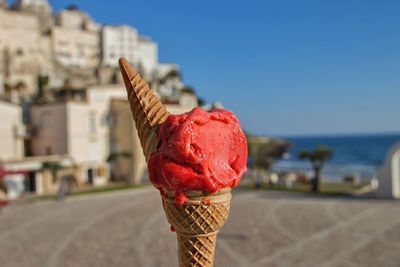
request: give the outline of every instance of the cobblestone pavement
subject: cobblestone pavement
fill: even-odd
[[[383,266],[400,266],[400,201],[314,197],[287,193],[236,190],[233,197],[230,217],[218,236],[215,266],[248,266],[252,267],[269,266],[320,266],[324,267]],[[161,207],[160,197],[154,188],[115,193],[68,199],[62,203],[50,202],[35,204],[11,205],[0,213],[0,267],[78,267],[101,266],[114,267],[141,266],[145,267],[178,266],[175,234],[170,231]]]

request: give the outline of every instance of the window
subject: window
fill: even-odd
[[[42,116],[42,125],[44,129],[50,129],[52,124],[52,118],[51,114],[46,112]]]
[[[105,114],[102,116],[102,118],[101,122],[102,126],[109,126],[110,124],[110,119],[111,115]]]
[[[102,166],[98,168],[98,176],[103,177],[105,176],[106,172],[104,167]]]
[[[96,115],[96,113],[94,112],[90,112],[89,115],[89,134],[91,135],[95,135],[97,132]]]
[[[18,56],[19,55],[23,55],[24,53],[22,48],[18,48],[16,52]]]

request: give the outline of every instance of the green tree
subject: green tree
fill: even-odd
[[[133,155],[129,152],[127,151],[123,151],[121,152],[111,152],[108,156],[106,160],[109,163],[111,163],[115,161],[120,158],[131,158],[132,156]]]
[[[199,97],[197,98],[198,102],[198,106],[200,106],[200,107],[204,105],[205,105],[206,102],[204,98]]]
[[[62,170],[64,167],[60,164],[58,162],[46,161],[47,162],[43,162],[42,165],[41,169],[44,170],[48,170],[50,171],[52,175],[53,183],[57,180],[57,177],[58,171]]]
[[[74,174],[65,174],[60,177],[60,186],[58,196],[61,201],[64,197],[65,189],[69,192],[74,190],[78,187],[78,183],[76,178]],[[59,178],[59,174],[58,176],[59,171],[63,170],[67,168],[68,168],[55,161],[47,161],[42,163],[41,169],[44,170],[49,170],[52,176],[53,183],[55,183]],[[72,165],[72,168],[76,169],[76,165]],[[65,187],[62,187],[64,183]]]
[[[334,151],[332,148],[323,146],[321,145],[317,145],[314,151],[304,150],[303,150],[298,154],[299,159],[309,159],[311,163],[312,167],[314,171],[314,177],[312,181],[312,188],[313,192],[319,192],[320,190],[321,176],[321,171],[326,161],[327,161],[333,157]]]
[[[37,99],[41,99],[43,98],[45,94],[45,89],[47,85],[48,87],[49,81],[47,76],[38,75],[37,79],[38,89],[37,95]]]
[[[186,93],[195,95],[195,91],[192,87],[186,86],[182,88],[181,91],[182,93]]]
[[[257,174],[260,170],[265,171],[269,170],[273,165],[275,160],[283,157],[283,156],[293,145],[283,140],[279,139],[270,138],[262,137],[257,137],[246,134],[247,141],[248,145],[248,154],[250,161],[250,166],[254,169],[254,173],[256,182],[256,187],[260,186],[260,180]]]
[[[174,79],[176,78],[181,79],[181,75],[179,71],[174,69],[170,70],[164,77],[162,77],[160,82],[163,84],[168,80],[170,79]]]
[[[283,156],[293,145],[283,140],[277,139],[259,137],[255,137],[247,135],[248,149],[248,154],[254,168],[267,170],[272,167],[275,159],[279,159],[283,157]]]

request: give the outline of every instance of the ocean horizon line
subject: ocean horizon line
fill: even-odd
[[[256,135],[259,136],[265,136],[283,139],[288,138],[304,138],[325,137],[364,137],[385,136],[395,136],[399,135],[400,137],[400,132],[392,131],[386,131],[384,132],[360,132],[328,133],[317,133],[295,134],[290,134],[268,135]]]

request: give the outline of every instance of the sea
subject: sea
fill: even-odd
[[[378,169],[384,162],[391,147],[400,141],[400,133],[396,134],[369,134],[355,135],[313,136],[279,137],[294,145],[293,149],[289,150],[284,159],[276,161],[272,169],[279,172],[284,171],[303,172],[312,174],[311,163],[307,160],[302,160],[298,159],[299,152],[304,149],[313,150],[318,145],[328,146],[334,149],[334,155],[324,166],[322,172],[323,179],[334,182],[342,181],[345,175],[357,175],[361,180],[376,177]]]

